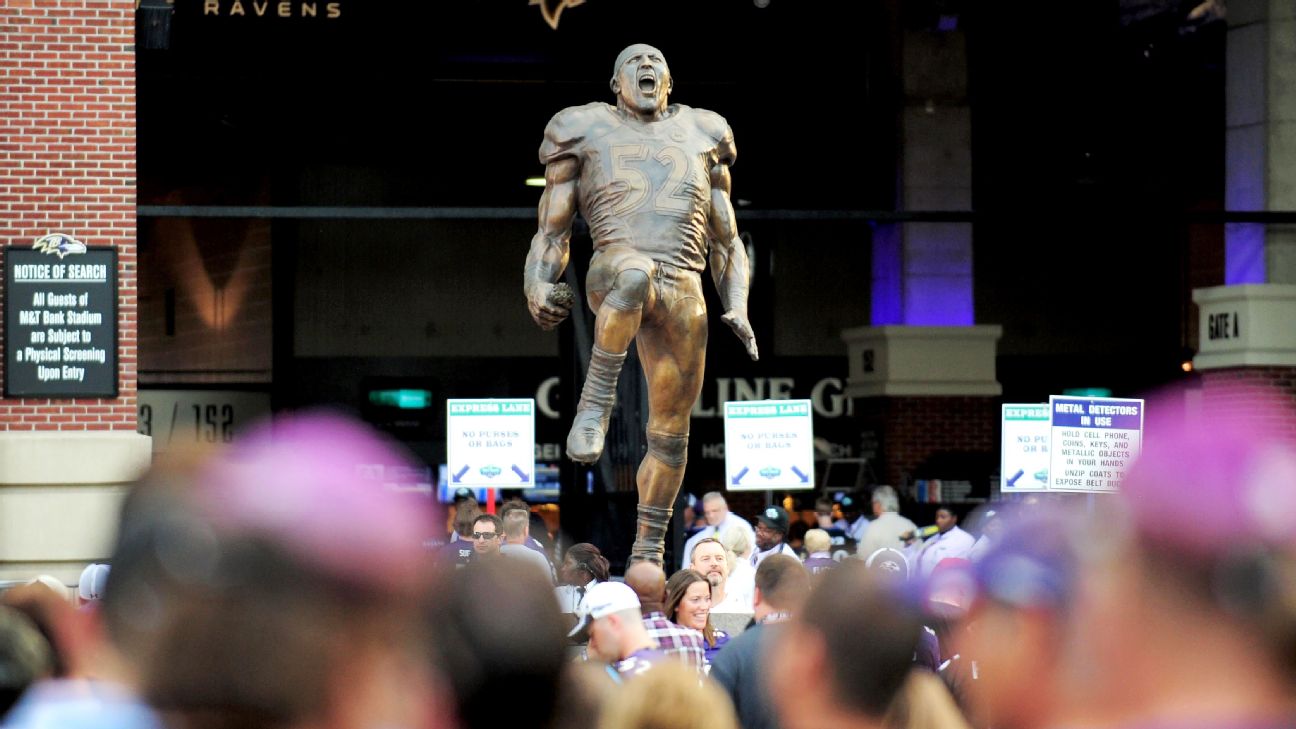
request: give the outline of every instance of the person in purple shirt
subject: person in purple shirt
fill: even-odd
[[[458,509],[455,518],[455,530],[456,538],[449,543],[438,548],[436,555],[436,564],[447,567],[462,568],[471,561],[473,554],[473,544],[471,537],[473,523],[481,513],[476,507],[465,504]]]
[[[810,574],[814,575],[837,566],[838,562],[832,559],[831,552],[831,538],[827,531],[820,529],[812,529],[807,531],[804,540],[807,556],[804,562],[804,566]]]
[[[587,654],[589,660],[607,663],[609,673],[618,683],[637,676],[670,659],[658,648],[642,622],[640,601],[633,589],[622,582],[600,582],[589,589],[577,612],[578,622],[568,636],[577,642],[588,639]]]

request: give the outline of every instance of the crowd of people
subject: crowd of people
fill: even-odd
[[[872,519],[846,521],[823,509],[823,523],[799,536],[803,554],[788,546],[789,515],[775,504],[744,519],[716,492],[700,499],[706,526],[687,541],[680,563],[635,562],[619,577],[596,544],[554,545],[523,501],[506,501],[491,515],[467,495],[455,504],[450,539],[435,533],[446,520],[423,496],[382,488],[355,465],[405,462],[402,451],[363,426],[327,414],[301,414],[281,419],[221,450],[168,461],[141,480],[124,503],[111,563],[88,568],[75,594],[46,577],[0,595],[0,697],[4,728],[89,727],[132,729],[442,729],[519,726],[604,729],[923,728],[1046,729],[1050,727],[1287,727],[1296,722],[1296,452],[1261,428],[1190,421],[1157,430],[1115,495],[1098,499],[1043,498],[989,504],[979,529],[964,531],[953,510],[940,509],[930,535],[904,517],[894,488],[871,490]],[[857,542],[857,553],[844,558],[831,547],[841,533]]]

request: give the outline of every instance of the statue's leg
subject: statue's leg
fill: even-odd
[[[707,335],[706,311],[697,274],[677,271],[663,286],[658,304],[636,339],[649,388],[648,452],[637,473],[639,500],[638,529],[630,560],[663,563],[665,536],[674,502],[683,480],[687,458],[690,413],[702,387]]]
[[[630,343],[638,332],[644,310],[652,295],[650,275],[652,261],[638,254],[618,256],[614,254],[600,257],[591,267],[589,278],[591,304],[597,307],[594,342],[591,354],[590,364],[567,442],[567,457],[582,463],[594,463],[600,457],[615,398],[616,384]]]

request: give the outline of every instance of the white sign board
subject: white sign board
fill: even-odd
[[[1001,412],[1001,446],[1000,489],[1002,493],[1011,493],[1046,490],[1049,482],[1050,452],[1050,410],[1047,404],[1003,404]]]
[[[731,402],[724,403],[725,434],[726,488],[731,491],[781,489],[814,489],[814,455],[811,400],[765,400]]]
[[[449,399],[447,403],[447,472],[451,487],[529,488],[534,486],[535,460],[535,430],[534,423],[535,403],[534,399]]]
[[[1051,427],[1049,491],[1114,492],[1132,462],[1140,453],[1142,440],[1144,401],[1140,399],[1090,398],[1050,396],[1049,406]]]

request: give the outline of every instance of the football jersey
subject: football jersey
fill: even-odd
[[[614,670],[620,678],[627,679],[644,673],[652,669],[657,665],[670,660],[665,653],[657,649],[645,648],[633,653],[626,658],[614,664]]]
[[[699,272],[705,268],[708,251],[707,220],[710,210],[711,170],[717,163],[732,164],[736,154],[731,131],[723,118],[713,112],[672,104],[663,120],[647,123],[624,118],[609,104],[595,103],[562,110],[548,123],[538,157],[543,164],[574,157],[580,164],[578,183],[580,212],[588,224],[596,253],[607,246],[624,245],[645,254],[656,261]]]

